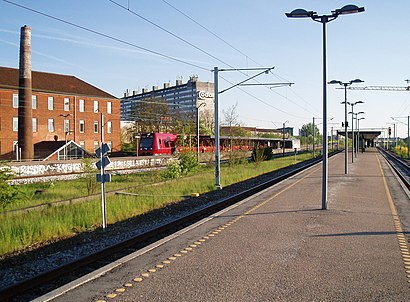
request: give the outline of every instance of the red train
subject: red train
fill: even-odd
[[[169,155],[178,152],[192,151],[195,152],[197,151],[195,135],[191,141],[188,137],[184,143],[179,143],[182,141],[179,134],[161,133],[146,133],[141,135],[138,152],[139,155]],[[222,136],[220,139],[221,150],[251,150],[257,146],[268,146],[274,149],[283,149],[283,138],[269,138],[247,137],[234,137]],[[215,150],[214,136],[200,136],[200,152],[214,152]],[[300,143],[298,139],[285,139],[285,148],[288,149],[300,148]]]

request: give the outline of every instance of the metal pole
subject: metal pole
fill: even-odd
[[[313,140],[312,145],[313,143],[313,158],[315,158],[315,119],[313,116],[313,125],[312,129],[313,128],[312,132]]]
[[[199,108],[197,104],[196,110],[196,114],[197,114],[196,118],[196,122],[197,130],[196,128],[197,140],[197,161],[199,164]]]
[[[410,156],[410,152],[409,154],[410,150],[410,116],[407,116],[407,158],[409,158]]]
[[[283,137],[282,136],[283,140],[283,158],[285,155],[285,123],[283,123],[282,135]]]
[[[102,211],[102,228],[105,229],[106,227],[106,203],[105,184],[104,177],[105,169],[103,163],[103,157],[104,155],[102,149],[103,151],[104,137],[104,116],[101,112],[101,128],[100,126],[101,132],[101,150],[100,154],[101,166],[100,175],[101,173],[101,191]]]
[[[214,67],[214,106],[215,126],[214,130],[215,134],[215,182],[217,188],[220,189],[222,188],[220,182],[220,151],[219,130],[219,114],[218,93],[218,67]]]
[[[354,123],[353,125],[354,121],[354,113],[353,109],[354,103],[351,104],[352,110],[352,127],[351,125],[352,129],[351,131],[352,133],[352,164],[354,161]]]
[[[345,174],[348,174],[348,137],[347,122],[348,124],[347,117],[347,85],[346,83],[344,84],[345,90],[345,126],[344,124],[345,130]]]
[[[323,153],[322,176],[322,210],[326,210],[327,208],[328,181],[328,153],[327,144],[328,140],[327,133],[327,75],[326,47],[326,22],[328,22],[328,17],[322,17],[323,29],[323,137],[324,135],[323,144]]]

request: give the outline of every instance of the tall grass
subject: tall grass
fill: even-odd
[[[21,214],[11,214],[3,215],[0,221],[0,255],[4,255],[34,246],[39,245],[61,238],[69,237],[81,232],[93,230],[101,226],[101,209],[100,200],[97,196],[94,200],[69,206],[49,207],[42,210]],[[128,219],[164,205],[182,200],[183,196],[195,193],[203,193],[215,190],[213,167],[205,167],[197,174],[153,186],[145,186],[127,191],[141,195],[135,196],[115,195],[107,199],[107,220],[109,224]],[[221,166],[221,185],[225,186],[295,163],[295,158],[291,156],[272,160],[258,164],[248,163],[232,166]],[[43,200],[50,200],[64,196],[74,196],[75,191],[80,191],[76,186],[81,187],[81,183],[74,181],[69,183],[65,182],[57,183],[46,192]],[[110,189],[156,181],[158,175],[132,175],[115,177],[110,185]],[[310,158],[310,154],[302,154],[297,156],[297,162]],[[36,186],[29,185],[27,190],[33,190]]]

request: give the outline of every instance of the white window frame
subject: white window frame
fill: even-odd
[[[19,106],[19,95],[17,94],[13,94],[12,100],[12,104],[13,108],[18,108]]]
[[[79,131],[80,133],[84,133],[85,131],[85,121],[83,120],[79,120]]]
[[[37,109],[37,97],[36,95],[32,95],[32,109]]]
[[[52,133],[56,131],[55,130],[54,119],[48,119],[48,131]]]
[[[32,128],[33,132],[37,132],[38,131],[38,127],[37,118],[32,118]]]
[[[13,126],[12,124],[13,128],[13,132],[17,132],[18,130],[18,117],[13,117]]]
[[[79,99],[79,112],[84,112],[85,110],[85,103],[84,99]]]
[[[85,150],[85,141],[80,141],[79,145],[81,145],[79,146]]]
[[[107,121],[107,133],[112,133],[112,122],[111,121]]]
[[[69,111],[70,109],[70,99],[68,98],[64,98],[64,111]]]
[[[94,126],[93,130],[94,128],[94,133],[99,133],[99,122],[98,121],[94,121]]]
[[[64,121],[64,132],[68,134],[69,134],[70,130],[70,120],[66,119]]]
[[[107,114],[112,114],[112,102],[107,102]]]
[[[94,152],[98,147],[99,149],[100,145],[99,141],[94,141]]]
[[[50,96],[52,97],[48,97],[48,110],[54,110],[54,97]]]
[[[97,113],[99,109],[99,107],[98,100],[94,100],[94,113]]]

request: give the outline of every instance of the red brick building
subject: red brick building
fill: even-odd
[[[110,145],[113,151],[120,151],[120,100],[113,96],[73,76],[32,71],[32,118],[33,144],[60,141],[73,141],[87,151],[94,152],[101,140],[101,119],[103,114],[104,124],[104,141]],[[16,159],[16,146],[18,138],[18,93],[19,69],[0,67],[0,159]],[[37,154],[35,149],[35,158],[45,158]]]

